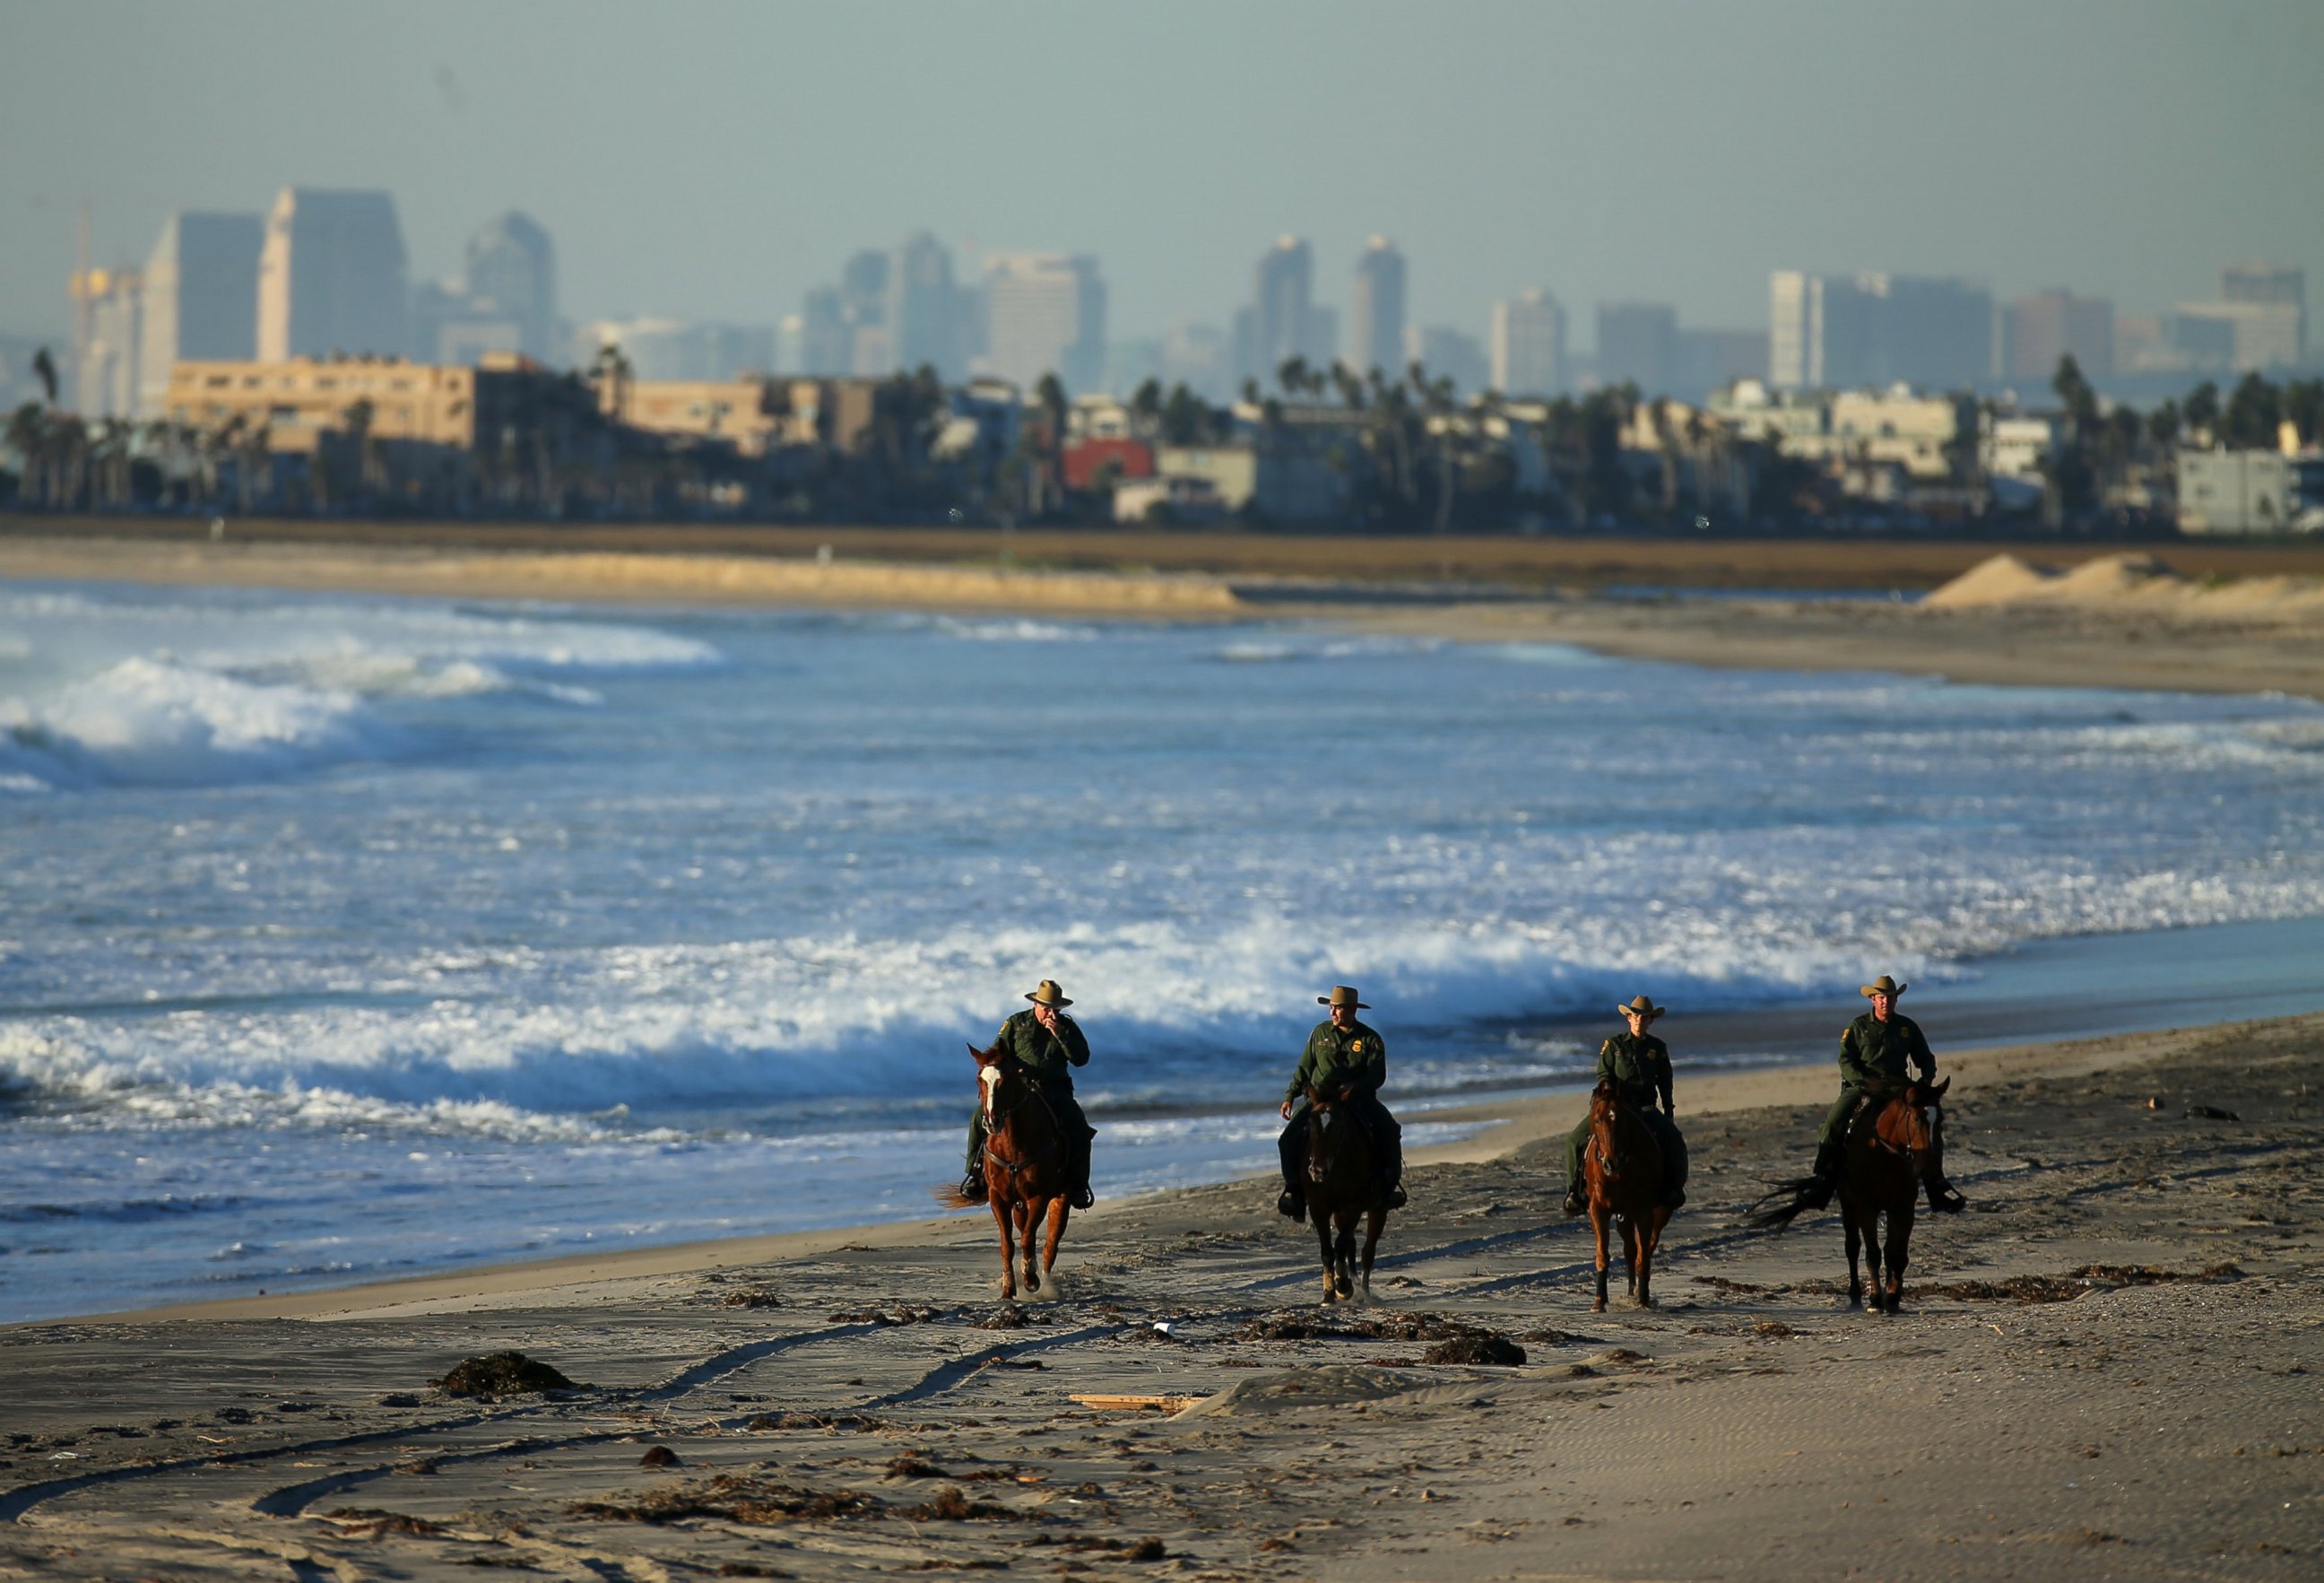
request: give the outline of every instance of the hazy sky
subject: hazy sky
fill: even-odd
[[[1740,0],[1714,4],[834,4],[318,3],[0,0],[0,329],[47,333],[66,323],[72,216],[36,199],[92,199],[98,262],[142,259],[171,208],[263,209],[281,185],[386,187],[397,195],[415,279],[454,272],[466,232],[504,207],[530,211],[556,238],[567,313],[776,319],[853,250],[925,225],[953,245],[1095,252],[1111,286],[1113,338],[1154,333],[1178,318],[1220,322],[1250,294],[1252,261],[1280,231],[1314,242],[1320,300],[1345,306],[1351,266],[1368,233],[1388,233],[1409,256],[1414,319],[1482,331],[1491,299],[1545,284],[1586,324],[1600,299],[1668,299],[1690,324],[1764,326],[1771,267],[1975,274],[2005,295],[2064,283],[2138,311],[2215,294],[2219,264],[2260,255],[2324,272],[2324,4],[2317,0]]]

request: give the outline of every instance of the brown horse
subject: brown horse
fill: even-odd
[[[1620,1101],[1617,1084],[1601,1080],[1591,1096],[1589,1141],[1583,1152],[1582,1166],[1589,1216],[1595,1236],[1595,1298],[1591,1311],[1603,1311],[1607,1306],[1609,1225],[1618,1225],[1628,1267],[1629,1296],[1641,1307],[1654,1307],[1650,1283],[1653,1257],[1673,1209],[1663,1202],[1663,1155],[1653,1133],[1632,1109]]]
[[[1305,1091],[1309,1106],[1305,1202],[1319,1241],[1324,1303],[1355,1296],[1360,1279],[1363,1296],[1369,1300],[1376,1250],[1388,1211],[1376,1183],[1374,1143],[1359,1116],[1334,1098],[1310,1088]],[[1353,1243],[1357,1220],[1363,1219],[1367,1227],[1359,1271]]]
[[[1895,1314],[1901,1306],[1902,1274],[1906,1264],[1923,1174],[1937,1157],[1936,1103],[1950,1086],[1949,1077],[1931,1089],[1914,1083],[1879,1108],[1871,1126],[1852,1128],[1837,1190],[1841,1208],[1849,1274],[1850,1308],[1861,1307],[1863,1288],[1858,1271],[1859,1241],[1870,1273],[1874,1311]],[[1887,1215],[1885,1293],[1880,1278],[1885,1253],[1878,1236],[1879,1216]]]
[[[982,1161],[989,1205],[999,1232],[1004,1299],[1017,1296],[1016,1255],[1021,1251],[1022,1279],[1028,1291],[1038,1291],[1052,1270],[1070,1214],[1071,1158],[1059,1118],[1021,1062],[997,1042],[991,1050],[969,1046],[975,1058],[987,1134]],[[958,1208],[968,1204],[954,1189],[938,1190],[939,1200]],[[1034,1244],[1045,1219],[1047,1235],[1037,1264]]]
[[[1923,1180],[1941,1164],[1941,1113],[1937,1106],[1951,1080],[1948,1078],[1931,1088],[1914,1082],[1873,1109],[1868,1126],[1860,1113],[1849,1127],[1837,1183],[1849,1268],[1850,1308],[1861,1308],[1865,1292],[1858,1255],[1870,1273],[1873,1310],[1893,1315],[1901,1309],[1902,1281]],[[1755,1212],[1750,1223],[1780,1229],[1806,1208],[1821,1206],[1803,1181],[1775,1190],[1794,1194],[1791,1202]],[[1888,1217],[1885,1249],[1879,1236],[1879,1217]],[[1884,1262],[1886,1273],[1885,1291],[1880,1278]]]

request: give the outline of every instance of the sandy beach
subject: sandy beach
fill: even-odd
[[[1076,1222],[1059,1265],[1061,1293],[1003,1307],[982,1217],[477,1272],[379,1287],[11,1329],[1,1339],[14,1382],[0,1471],[0,1565],[23,1577],[439,1577],[480,1565],[580,1578],[841,1577],[915,1570],[1352,1578],[2306,1577],[2321,1532],[2313,1458],[2324,1453],[2324,1301],[2318,1297],[2323,1017],[1977,1052],[1951,1061],[1950,1164],[1973,1211],[1920,1223],[1901,1317],[1849,1311],[1837,1223],[1818,1217],[1780,1236],[1736,1226],[1763,1180],[1798,1169],[1831,1073],[1810,1067],[1688,1081],[1675,1027],[1695,1183],[1665,1247],[1655,1310],[1589,1310],[1587,1231],[1555,1212],[1554,1152],[1572,1101],[1535,1100],[1415,1174],[1413,1208],[1392,1222],[1370,1305],[1322,1310],[1310,1237],[1273,1216],[1267,1184],[1246,1181],[1111,1205]],[[488,1400],[431,1387],[463,1359],[510,1348],[554,1367],[576,1388]],[[1524,1348],[1517,1367],[1430,1363],[1432,1347],[1488,1334]],[[1102,1395],[1165,1399],[1154,1408],[1074,1401]]]
[[[1781,1236],[1740,1228],[1738,1215],[1769,1180],[1798,1173],[1835,1078],[1828,1063],[1692,1077],[1683,1023],[1670,1027],[1696,1177],[1655,1278],[1662,1307],[1589,1312],[1587,1230],[1557,1212],[1556,1153],[1576,1102],[1544,1096],[1430,1116],[1483,1124],[1468,1142],[1421,1153],[1367,1305],[1320,1309],[1312,1236],[1273,1215],[1271,1186],[1249,1180],[1108,1203],[1074,1225],[1053,1293],[1001,1306],[990,1219],[980,1216],[677,1245],[8,1328],[0,1466],[0,1577],[421,1578],[494,1567],[575,1578],[830,1577],[958,1569],[1232,1578],[2301,1578],[2324,1538],[2313,1458],[2324,1454],[2324,1301],[2318,1295],[2324,1015],[1950,1053],[1951,1170],[1973,1212],[1920,1223],[1901,1317],[1849,1312],[1836,1219],[1816,1217]],[[1822,547],[1819,570],[1779,554],[1711,569],[1647,549],[1595,574],[1374,561],[1335,579],[1286,551],[1267,567],[1178,562],[1132,573],[1051,544],[1038,566],[781,555],[708,542],[651,556],[627,545],[302,543],[0,536],[0,578],[206,584],[656,605],[856,606],[1203,622],[1291,617],[1456,640],[1569,643],[1614,654],[1713,666],[1889,671],[1997,683],[2324,695],[2324,641],[2298,553],[2180,578],[2093,559],[2065,578],[1981,566],[1992,547]],[[512,1349],[558,1370],[573,1388],[477,1399],[436,1386],[461,1360]],[[1932,600],[1709,597],[1711,588],[1944,588]],[[1517,1366],[1434,1361],[1432,1349],[1493,1338],[1524,1348]],[[1609,598],[1602,582],[1699,590]]]

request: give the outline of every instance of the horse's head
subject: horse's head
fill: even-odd
[[[1950,1086],[1950,1077],[1932,1086],[1914,1082],[1907,1085],[1899,1097],[1884,1110],[1876,1124],[1876,1137],[1891,1150],[1918,1157],[1928,1154],[1934,1147],[1940,1122],[1937,1106]]]
[[[1023,1067],[1014,1055],[997,1041],[992,1047],[982,1050],[972,1043],[968,1045],[977,1064],[982,1110],[988,1124],[994,1119],[1001,1106],[1004,1090],[1010,1091],[1021,1081]]]

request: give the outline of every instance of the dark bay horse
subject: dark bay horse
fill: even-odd
[[[1052,1270],[1070,1214],[1071,1160],[1062,1124],[1023,1064],[998,1043],[990,1050],[969,1046],[975,1058],[987,1136],[982,1159],[989,1206],[999,1231],[1004,1299],[1017,1296],[1017,1260],[1020,1250],[1023,1283],[1028,1291],[1038,1291]],[[956,1188],[938,1190],[938,1199],[957,1208],[968,1205]],[[1037,1264],[1034,1244],[1045,1219],[1047,1235]]]
[[[1673,1209],[1662,1202],[1664,1168],[1660,1146],[1644,1121],[1619,1099],[1617,1084],[1601,1080],[1591,1096],[1589,1141],[1583,1152],[1582,1170],[1590,1218],[1595,1236],[1595,1297],[1591,1311],[1603,1311],[1607,1305],[1609,1224],[1618,1227],[1628,1273],[1628,1294],[1641,1307],[1653,1307],[1650,1282],[1653,1257]]]
[[[1311,1088],[1305,1091],[1309,1106],[1305,1202],[1320,1244],[1324,1303],[1355,1296],[1359,1279],[1367,1300],[1377,1246],[1389,1210],[1376,1183],[1374,1144],[1360,1116],[1339,1099]],[[1359,1273],[1354,1246],[1355,1226],[1362,1218],[1367,1225]]]
[[[1902,1282],[1924,1176],[1938,1164],[1941,1138],[1939,1102],[1950,1085],[1949,1078],[1930,1088],[1914,1082],[1877,1108],[1868,1127],[1859,1118],[1850,1126],[1836,1190],[1842,1215],[1851,1308],[1861,1308],[1865,1288],[1859,1271],[1859,1252],[1870,1273],[1873,1310],[1895,1315],[1901,1308]],[[1781,1228],[1812,1202],[1796,1183],[1788,1185],[1794,1201],[1753,1214],[1751,1223]],[[1885,1213],[1888,1223],[1885,1250],[1879,1236],[1879,1218]],[[1886,1277],[1885,1290],[1880,1277],[1885,1261]]]

